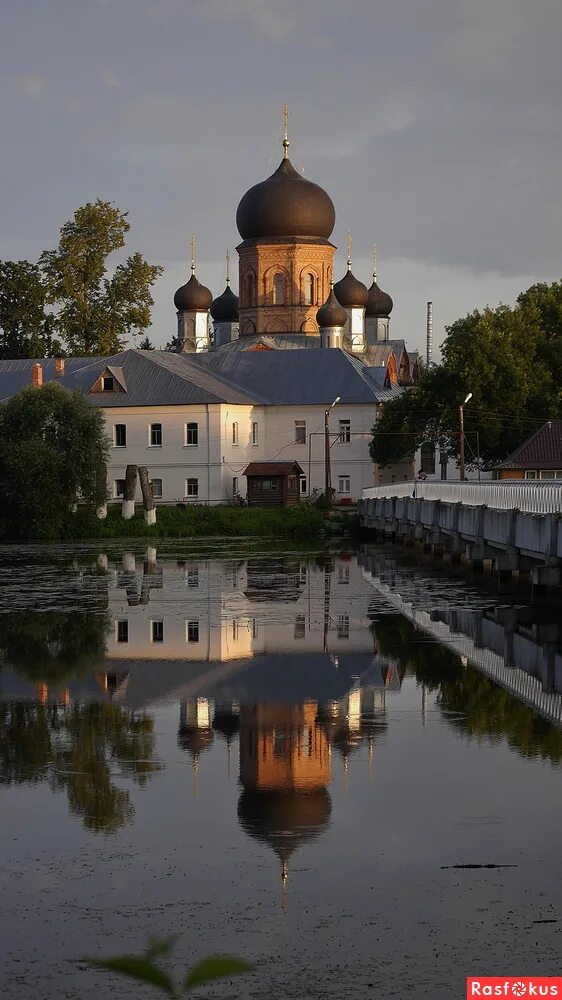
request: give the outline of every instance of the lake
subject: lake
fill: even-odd
[[[381,548],[312,553],[279,550],[265,554],[249,545],[205,541],[200,546],[178,542],[147,549],[140,542],[112,543],[103,550],[89,546],[0,548],[0,763],[2,970],[4,994],[12,1000],[152,996],[143,987],[76,964],[79,957],[141,951],[150,935],[179,934],[171,962],[177,977],[198,958],[213,952],[235,953],[256,963],[256,971],[199,995],[255,998],[464,997],[466,975],[558,975],[562,944],[562,662],[558,609],[528,607],[524,592],[499,593],[491,579],[476,581]]]

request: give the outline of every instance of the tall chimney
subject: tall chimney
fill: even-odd
[[[427,322],[426,329],[427,333],[426,346],[426,363],[428,369],[431,365],[432,357],[433,324],[433,306],[431,301],[427,301]]]
[[[41,364],[35,363],[32,367],[32,379],[31,383],[33,387],[40,388],[43,384],[43,368]]]
[[[55,358],[55,373],[57,377],[63,376],[65,371],[65,362],[64,358]]]

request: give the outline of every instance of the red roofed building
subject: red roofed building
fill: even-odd
[[[494,477],[500,479],[520,479],[543,480],[562,479],[562,420],[553,420],[547,422],[507,458],[496,466],[494,470]]]

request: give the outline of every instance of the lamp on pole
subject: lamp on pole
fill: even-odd
[[[464,406],[472,397],[472,391],[466,397],[463,403],[459,407],[460,429],[460,480],[465,481],[465,453],[464,422]]]
[[[330,406],[325,410],[324,417],[325,460],[325,492],[326,502],[330,507],[332,498],[331,469],[330,443],[329,436],[329,415],[332,408],[339,402],[341,397],[337,396]]]

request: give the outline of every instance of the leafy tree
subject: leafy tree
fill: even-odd
[[[110,255],[124,246],[126,234],[130,228],[126,215],[111,203],[99,199],[77,209],[72,220],[63,225],[57,250],[43,252],[40,263],[47,285],[48,300],[55,307],[57,327],[70,354],[82,356],[112,354],[124,348],[127,337],[137,335],[149,326],[153,301],[150,288],[163,269],[146,262],[140,253],[133,253],[109,275],[107,261]]]
[[[23,261],[0,261],[0,358],[35,358],[55,355],[60,356],[64,353],[60,342],[54,338],[54,316],[46,310],[47,289],[40,268],[35,264]]]
[[[373,431],[371,454],[375,462],[387,466],[411,456],[424,441],[432,440],[451,456],[459,455],[459,406],[470,391],[473,398],[465,408],[467,464],[476,464],[478,434],[482,463],[489,466],[504,458],[547,419],[562,417],[562,282],[551,285],[536,285],[520,296],[514,309],[504,305],[473,312],[448,327],[441,365],[423,371],[418,384],[395,401],[386,404],[381,417]]]
[[[60,537],[78,499],[92,510],[105,501],[105,478],[101,473],[105,465],[109,444],[105,435],[104,419],[100,410],[90,405],[79,392],[70,392],[51,382],[39,389],[29,386],[0,408],[0,494],[4,498],[0,517],[0,537],[41,539]]]
[[[153,351],[154,347],[147,335],[138,345],[140,349],[144,350]]]

